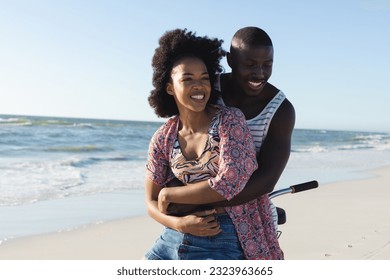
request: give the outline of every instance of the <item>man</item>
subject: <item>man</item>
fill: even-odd
[[[295,122],[295,111],[293,106],[284,96],[280,90],[268,82],[272,72],[274,52],[272,41],[266,32],[256,27],[246,27],[237,31],[233,37],[231,44],[230,51],[227,55],[228,64],[232,69],[231,73],[220,75],[220,88],[222,95],[222,99],[225,105],[240,108],[244,114],[254,137],[258,158],[259,168],[253,175],[243,191],[230,201],[229,205],[242,203],[259,196],[269,193],[273,190],[283,171],[289,158],[291,146],[291,137]],[[254,121],[270,103],[279,94],[282,99],[280,104],[275,104],[273,115],[268,115],[268,119],[262,122],[269,128],[258,127],[258,122]]]

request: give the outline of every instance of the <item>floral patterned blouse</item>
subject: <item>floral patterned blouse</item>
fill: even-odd
[[[252,174],[258,168],[253,141],[250,131],[247,127],[245,117],[239,109],[222,106],[215,106],[220,109],[213,118],[208,132],[208,136],[203,153],[197,158],[193,160],[187,160],[181,152],[177,137],[178,133],[179,117],[175,116],[170,119],[157,130],[150,143],[147,166],[147,177],[159,186],[163,186],[175,177],[185,183],[193,183],[199,181],[208,180],[210,187],[228,200],[232,199],[242,190]],[[264,223],[259,212],[267,209],[259,209],[270,207],[265,200],[266,205],[258,205],[258,199],[242,205],[225,208],[235,226],[242,248],[247,259],[281,259],[282,255],[277,240],[271,212],[269,213],[271,222]],[[275,240],[269,240],[269,235],[275,236]],[[281,253],[275,255],[275,251]]]

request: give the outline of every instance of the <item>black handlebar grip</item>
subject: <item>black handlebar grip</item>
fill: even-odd
[[[320,185],[319,184],[317,181],[313,180],[314,181],[311,181],[295,185],[289,187],[292,189],[292,193],[295,193],[312,189],[316,188]]]

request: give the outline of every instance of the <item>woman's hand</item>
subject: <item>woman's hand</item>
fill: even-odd
[[[208,210],[196,212],[190,215],[184,216],[179,218],[179,221],[177,226],[177,230],[183,233],[192,234],[192,235],[205,237],[206,236],[212,236],[216,235],[221,232],[220,226],[215,216],[215,211],[214,209]]]

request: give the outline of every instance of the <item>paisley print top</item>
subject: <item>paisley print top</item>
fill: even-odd
[[[149,146],[148,162],[146,166],[147,177],[159,186],[163,186],[175,177],[186,183],[191,183],[207,179],[211,187],[228,200],[237,195],[244,187],[253,172],[257,167],[257,161],[255,155],[255,149],[251,133],[246,124],[245,117],[239,109],[222,106],[217,106],[219,110],[212,120],[209,130],[208,136],[203,153],[196,160],[187,160],[181,152],[177,137],[179,121],[178,116],[173,117],[160,127],[153,136]],[[224,208],[230,216],[235,227],[245,255],[247,259],[282,259],[282,254],[276,236],[275,229],[272,222],[272,216],[268,219],[262,219],[260,212],[265,211],[270,212],[269,200],[265,201],[265,205],[259,205],[260,199],[242,205]],[[275,236],[276,240],[268,240],[270,236]]]

